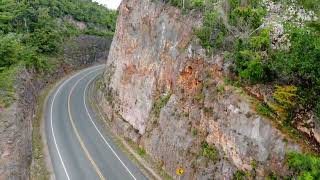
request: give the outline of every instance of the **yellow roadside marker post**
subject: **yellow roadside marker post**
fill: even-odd
[[[176,171],[176,175],[180,176],[179,177],[179,180],[180,180],[181,176],[184,174],[184,170],[181,168],[177,168]]]

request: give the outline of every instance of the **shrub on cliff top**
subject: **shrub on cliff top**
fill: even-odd
[[[217,156],[217,151],[215,147],[211,145],[210,145],[206,142],[202,142],[201,146],[200,155],[203,156],[212,160],[216,160]]]
[[[259,103],[256,107],[256,110],[260,115],[268,117],[272,117],[273,116],[273,112],[272,110],[267,104],[263,103]]]
[[[195,8],[199,9],[203,7],[204,7],[205,3],[205,0],[191,0],[191,8]]]
[[[320,38],[318,34],[310,29],[306,28],[301,28],[292,26],[288,26],[285,30],[289,33],[290,37],[291,46],[289,51],[278,51],[273,54],[273,66],[276,70],[280,77],[288,77],[290,81],[294,81],[302,85],[307,86],[313,85],[320,84],[320,60],[319,62],[320,54]]]
[[[269,102],[268,104],[271,109],[278,114],[281,120],[285,120],[288,116],[288,113],[291,112],[297,103],[298,98],[297,93],[297,87],[293,86],[278,86],[277,84],[276,89],[272,96],[275,101],[276,102]]]
[[[262,7],[253,8],[251,5],[249,5],[244,7],[242,6],[238,6],[234,8],[231,12],[229,16],[229,20],[232,25],[237,27],[241,29],[242,30],[255,29],[259,27],[262,23],[263,17],[265,16],[266,12]]]
[[[159,98],[158,98],[154,104],[154,105],[153,109],[156,116],[159,117],[161,110],[167,103],[169,100],[171,96],[171,94],[168,94],[163,96]]]
[[[213,50],[219,49],[221,48],[224,42],[225,38],[227,32],[225,27],[218,15],[217,12],[213,11],[209,11],[204,14],[203,26],[195,31],[196,36],[200,39],[200,44],[209,51],[210,54]]]
[[[268,56],[264,55],[270,50],[270,40],[269,29],[263,29],[253,36],[249,38],[239,38],[236,43],[235,48],[231,53],[232,58],[235,64],[235,72],[239,74],[242,79],[251,83],[258,83],[270,81],[273,77],[272,72],[269,65]]]
[[[18,39],[16,34],[8,34],[6,35],[1,35],[0,38],[0,68],[10,67],[11,65],[15,64],[21,60],[20,49],[21,51],[22,47],[19,37]]]
[[[295,152],[291,152],[287,154],[287,163],[290,169],[294,171],[295,176],[297,176],[299,180],[316,180],[320,179],[320,157],[315,156],[310,154],[302,154]]]
[[[261,57],[258,53],[248,50],[242,50],[244,51],[239,51],[236,61],[237,65],[237,70],[241,78],[243,78],[248,81],[252,83],[256,83],[265,81],[266,78],[267,80],[267,68],[268,68],[263,62]]]
[[[320,38],[319,34],[311,29],[307,28],[302,28],[290,26],[287,29],[288,34],[289,32],[291,45],[289,51],[278,51],[272,53],[272,59],[271,66],[273,70],[277,73],[277,77],[281,78],[284,81],[295,84],[298,88],[298,93],[300,98],[299,103],[303,105],[309,105],[314,106],[320,101],[319,97],[320,93],[320,51]]]

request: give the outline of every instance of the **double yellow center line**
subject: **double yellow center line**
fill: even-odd
[[[85,146],[83,141],[79,134],[79,133],[76,127],[73,119],[71,113],[70,99],[75,87],[76,87],[79,82],[90,74],[96,71],[97,69],[94,70],[87,74],[76,82],[72,87],[68,96],[68,110],[69,118],[71,122],[72,127],[75,133],[77,138],[80,143],[82,149],[84,150],[85,154],[91,163],[94,169],[100,178],[102,180],[106,180],[106,179],[102,174],[99,168],[96,163],[95,163],[88,150]],[[83,98],[85,98],[84,96]]]

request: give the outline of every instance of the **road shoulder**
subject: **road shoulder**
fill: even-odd
[[[171,179],[164,171],[158,168],[156,169],[151,165],[150,158],[145,158],[139,155],[138,152],[138,147],[135,147],[134,144],[131,144],[122,137],[116,134],[112,129],[106,118],[103,114],[100,105],[99,107],[98,99],[92,94],[97,91],[98,91],[97,88],[96,83],[99,78],[101,78],[101,76],[97,76],[91,83],[88,90],[88,94],[87,95],[89,100],[89,104],[91,107],[93,112],[95,112],[96,116],[97,114],[96,119],[102,123],[99,124],[103,124],[103,125],[102,129],[107,132],[120,149],[129,157],[130,160],[136,164],[148,179],[155,179],[159,180],[164,179]]]

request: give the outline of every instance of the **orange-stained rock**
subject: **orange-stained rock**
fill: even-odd
[[[105,86],[100,104],[105,109],[105,113],[110,119],[111,127],[121,135],[143,146],[147,153],[165,169],[170,175],[174,176],[177,167],[184,167],[185,171],[184,179],[231,179],[235,171],[239,169],[253,172],[252,162],[256,162],[257,166],[255,170],[258,178],[262,178],[271,171],[286,174],[286,168],[283,164],[285,152],[292,150],[299,150],[299,146],[290,141],[286,141],[280,131],[274,128],[269,121],[259,116],[251,106],[250,101],[233,87],[224,85],[224,79],[229,70],[221,54],[206,56],[205,50],[201,48],[193,34],[193,29],[198,26],[201,19],[195,16],[182,15],[179,10],[161,3],[147,0],[124,0],[121,6],[117,27],[108,59],[104,76]],[[206,142],[218,150],[214,161],[200,155],[202,142]]]

